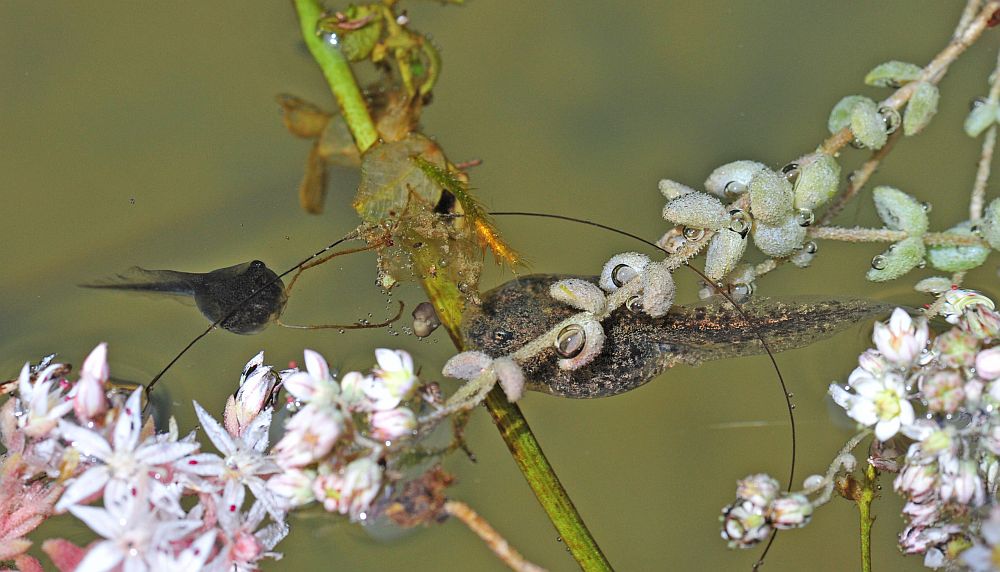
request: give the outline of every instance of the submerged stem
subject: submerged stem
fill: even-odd
[[[871,463],[865,463],[863,484],[860,495],[856,502],[859,510],[860,528],[859,526],[862,570],[864,572],[871,572],[872,568],[871,549],[871,532],[875,520],[871,513],[871,506],[876,493],[876,483],[878,472]]]
[[[519,408],[508,401],[499,388],[493,388],[485,403],[512,455],[567,548],[583,570],[594,571],[611,570],[611,566],[590,533],[548,461]],[[322,10],[317,0],[292,0],[299,16],[302,35],[311,53],[321,69],[337,99],[342,114],[354,136],[357,147],[362,153],[376,142],[378,135],[355,79],[346,59],[340,52],[324,44],[314,31]],[[438,315],[458,350],[464,350],[464,343],[459,329],[464,297],[456,285],[439,274],[437,278],[423,272],[422,285],[434,305]]]
[[[361,93],[345,56],[333,46],[326,44],[317,33],[317,23],[324,11],[317,0],[294,0],[294,5],[299,17],[302,36],[311,54],[319,66],[337,100],[341,113],[353,136],[359,151],[363,153],[377,141],[378,134]]]

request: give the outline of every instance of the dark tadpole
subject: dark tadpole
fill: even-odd
[[[606,337],[601,354],[591,364],[569,372],[558,367],[555,349],[550,348],[522,363],[529,389],[564,397],[589,398],[612,396],[637,388],[677,364],[696,365],[704,361],[766,353],[760,337],[764,338],[772,351],[777,352],[807,346],[852,324],[890,310],[891,306],[878,302],[856,299],[777,300],[760,299],[741,304],[738,310],[726,302],[689,307],[675,306],[663,317],[655,318],[622,306],[602,322]],[[573,277],[598,282],[596,277],[552,275],[529,275],[510,281],[483,295],[481,307],[472,309],[463,319],[463,331],[469,345],[495,357],[511,353],[578,311],[553,299],[549,294],[549,286],[557,280]]]
[[[259,260],[255,260],[205,273],[193,273],[168,270],[149,270],[135,266],[124,273],[103,281],[80,285],[84,287],[192,297],[199,310],[210,321],[233,333],[242,334],[256,334],[277,319],[283,311],[287,298],[284,285],[276,273]]]

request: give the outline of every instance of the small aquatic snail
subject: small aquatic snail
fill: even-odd
[[[80,285],[89,288],[108,289],[192,297],[200,312],[212,322],[222,320],[219,325],[228,331],[239,334],[256,334],[281,315],[287,300],[284,285],[275,272],[258,259],[240,264],[203,273],[193,273],[168,270],[152,270],[136,267],[105,281]],[[259,289],[259,293],[248,300],[249,295]]]
[[[766,353],[757,335],[763,336],[771,350],[776,352],[805,346],[861,320],[889,310],[891,306],[873,301],[828,299],[805,302],[789,302],[763,299],[742,304],[739,309],[755,323],[753,327],[728,303],[689,307],[674,306],[659,319],[621,307],[601,322],[606,337],[600,356],[575,371],[558,368],[559,352],[571,353],[583,343],[576,329],[559,336],[559,347],[552,347],[521,363],[528,389],[565,397],[580,398],[607,397],[635,389],[676,364],[694,365],[709,360]],[[529,275],[510,281],[483,295],[481,306],[470,309],[463,323],[463,332],[469,346],[492,356],[507,355],[579,311],[548,296],[550,284],[572,277],[561,275]],[[597,277],[576,277],[581,279],[597,283]]]

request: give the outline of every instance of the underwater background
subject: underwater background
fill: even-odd
[[[290,92],[329,109],[335,106],[320,73],[302,44],[291,4],[219,1],[158,3],[4,3],[0,8],[0,205],[2,287],[0,302],[0,379],[15,376],[22,363],[52,352],[77,366],[96,343],[108,341],[113,376],[144,383],[207,324],[195,309],[166,300],[77,288],[131,266],[206,271],[258,258],[280,272],[352,229],[359,222],[350,205],[358,174],[344,168],[331,171],[325,214],[313,217],[299,209],[296,193],[310,143],[286,133],[274,95]],[[491,209],[543,211],[593,219],[655,240],[667,227],[656,182],[667,177],[698,188],[714,167],[736,159],[755,159],[776,168],[812,150],[825,137],[828,112],[844,94],[886,95],[861,83],[867,70],[893,58],[923,65],[949,41],[963,2],[542,2],[480,0],[461,7],[406,1],[413,27],[432,35],[444,58],[443,72],[421,123],[453,160],[484,159],[470,174],[479,197]],[[610,399],[575,401],[529,393],[520,404],[571,496],[611,562],[620,570],[749,569],[760,551],[730,552],[719,537],[718,511],[732,499],[736,480],[754,472],[787,475],[790,430],[780,388],[766,356],[675,369],[638,390]],[[267,362],[281,367],[312,347],[342,370],[370,368],[375,347],[406,348],[431,381],[454,350],[443,330],[424,340],[383,331],[292,331],[274,326],[253,337],[213,332],[172,368],[156,391],[168,390],[182,430],[195,427],[191,398],[219,414],[246,361],[262,348]],[[922,135],[899,142],[871,184],[891,184],[933,204],[932,231],[964,221],[980,143],[961,132],[971,98],[985,94],[998,43],[994,30],[957,61],[941,84],[942,110]],[[356,526],[316,510],[291,518],[292,534],[277,547],[286,557],[268,569],[505,569],[471,533],[455,522],[418,531]],[[479,462],[454,454],[444,465],[459,478],[452,496],[468,502],[529,559],[553,570],[576,569],[484,412],[476,411],[466,437]],[[868,324],[777,358],[794,396],[799,434],[798,480],[824,471],[852,429],[829,409],[824,394],[830,381],[846,379],[871,332]],[[759,296],[858,296],[914,306],[927,302],[910,288],[928,269],[884,285],[866,283],[863,272],[882,246],[823,243],[811,269],[783,268],[756,283]],[[290,323],[349,322],[390,316],[396,305],[375,287],[374,255],[358,253],[305,273],[283,314]],[[500,230],[531,262],[522,272],[595,274],[612,254],[642,246],[598,229],[549,220],[502,218]],[[808,528],[779,534],[765,570],[845,570],[859,567],[855,506],[836,500],[818,511]],[[899,505],[883,475],[884,498],[875,501],[874,566],[876,570],[921,570],[920,557],[902,558],[895,547]],[[877,226],[869,187],[835,222]],[[34,538],[62,535],[83,543],[93,537],[85,526],[62,517],[46,524]],[[965,282],[995,297],[1000,291],[992,259]],[[696,278],[680,270],[680,302],[696,300]],[[487,261],[483,290],[513,278]],[[412,283],[392,294],[411,308],[424,299]],[[846,173],[867,155],[847,147],[840,157]]]

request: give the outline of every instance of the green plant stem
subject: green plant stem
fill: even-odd
[[[806,235],[810,238],[860,243],[865,242],[897,242],[910,237],[909,233],[902,231],[857,227],[852,228],[836,227],[811,227]],[[975,246],[990,247],[984,239],[974,235],[967,235],[948,232],[929,232],[922,235],[924,243],[928,246]]]
[[[316,32],[316,25],[322,14],[322,8],[317,0],[293,0],[299,19],[302,36],[310,52],[322,71],[337,101],[342,114],[354,138],[359,151],[363,153],[377,141],[378,134],[356,81],[346,59],[340,51],[326,44]]]
[[[865,463],[863,487],[860,496],[856,501],[858,506],[860,523],[860,540],[862,572],[871,572],[872,568],[871,559],[871,531],[875,520],[871,513],[871,507],[876,491],[876,480],[879,472],[869,463]]]
[[[484,402],[514,459],[567,548],[584,571],[611,571],[612,567],[602,552],[580,516],[538,443],[519,407],[509,402],[499,388],[495,388]],[[377,140],[377,133],[347,61],[339,52],[325,45],[315,33],[322,10],[317,0],[293,0],[299,18],[303,38],[336,97],[342,114],[354,137],[359,150],[363,152]],[[422,285],[433,303],[442,322],[459,351],[465,350],[460,329],[460,313],[455,311],[462,306],[462,297],[456,285],[440,277],[424,275]]]

